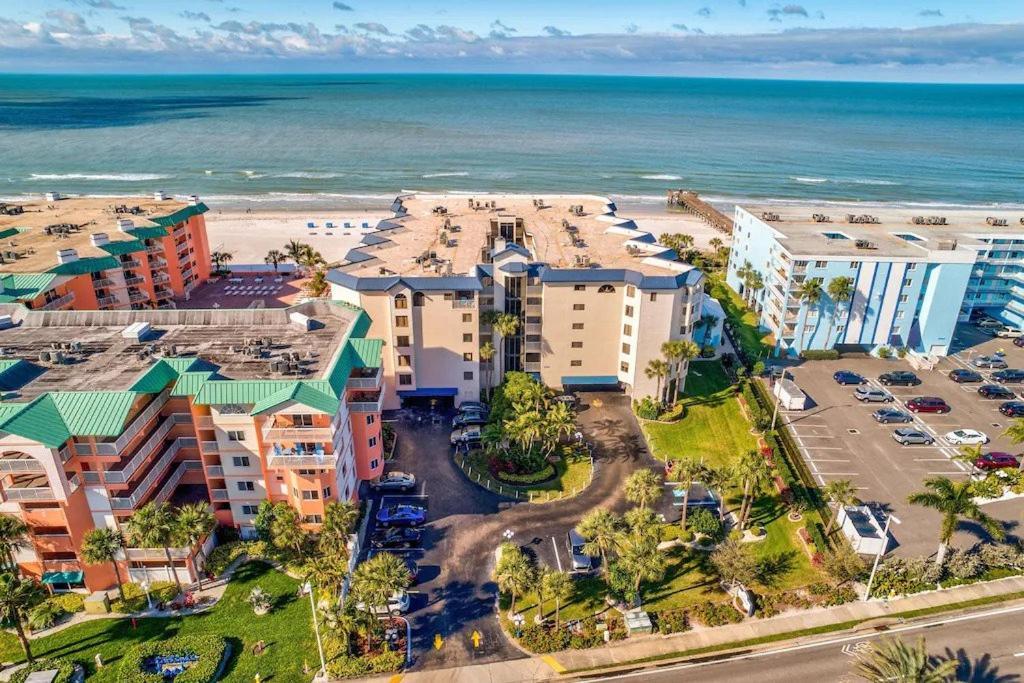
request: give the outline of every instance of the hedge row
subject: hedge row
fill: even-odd
[[[800,358],[806,360],[836,360],[840,358],[840,352],[834,349],[809,349],[800,352]]]
[[[224,653],[226,645],[224,638],[205,635],[203,636],[179,636],[159,641],[142,643],[129,648],[124,655],[118,669],[118,683],[165,683],[166,679],[162,673],[144,671],[143,667],[147,660],[157,656],[167,656],[171,655],[184,656],[194,655],[199,658],[181,673],[174,677],[174,683],[212,683]]]

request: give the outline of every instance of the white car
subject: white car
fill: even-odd
[[[944,438],[950,445],[980,445],[989,443],[989,437],[982,432],[970,429],[958,429],[945,434]]]
[[[1024,336],[1024,330],[1009,328],[1003,328],[996,331],[996,336],[1002,338],[1018,338]]]

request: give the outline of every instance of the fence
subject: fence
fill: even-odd
[[[581,488],[576,486],[571,492],[565,491],[545,491],[521,490],[517,487],[497,481],[488,472],[473,468],[472,464],[467,461],[466,455],[469,451],[463,452],[462,448],[457,448],[453,457],[454,461],[468,478],[473,482],[496,494],[516,500],[532,503],[546,503],[574,497],[592,484],[595,474],[597,465],[593,457],[593,449],[591,445],[587,444],[590,463],[590,475],[586,485]]]

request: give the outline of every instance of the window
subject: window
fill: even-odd
[[[293,424],[296,426],[312,427],[314,424],[313,416],[308,414],[298,414],[292,416]]]
[[[898,320],[902,320],[904,316],[904,311],[900,310],[902,311],[897,311],[895,317]]]
[[[649,301],[654,302],[657,300],[657,293],[653,292],[652,291],[649,295]]]
[[[463,360],[467,362],[472,362],[474,359],[474,354],[471,352],[464,352],[463,355]]]
[[[377,468],[379,464],[379,460],[378,459],[374,459],[370,461],[370,466],[371,470],[375,469]],[[348,497],[346,494],[346,498]]]
[[[398,384],[404,386],[408,386],[412,384],[412,376],[408,374],[399,374],[398,377]]]
[[[304,523],[315,524],[322,524],[322,516],[318,514],[313,514],[311,515],[306,515],[303,519]]]
[[[917,270],[916,269],[918,264],[916,263],[908,263],[907,266],[907,271]]]
[[[377,444],[377,437],[370,437],[368,440],[368,447],[372,448],[376,446]]]
[[[625,307],[625,316],[628,317],[633,317],[634,313],[634,311],[633,306],[629,305],[628,305],[626,306]]]
[[[837,325],[836,327],[836,331],[837,333],[841,333],[845,331],[845,325]]]
[[[816,261],[815,263],[815,267],[818,268],[824,268],[828,265],[826,261]]]
[[[254,505],[242,505],[241,510],[242,514],[248,516],[255,516],[258,512],[258,506]]]
[[[631,297],[635,296],[635,291],[636,293],[635,287],[632,285],[628,285],[626,291],[626,296]]]
[[[629,324],[624,324],[623,329],[623,334],[626,336],[631,336],[632,334],[632,326]]]
[[[627,343],[622,343],[621,347],[621,351],[623,354],[627,354],[627,355],[631,353],[631,345]]]
[[[526,316],[526,324],[540,324],[542,319],[538,316]]]
[[[909,278],[907,278],[903,280],[903,287],[907,287],[912,285],[912,280]]]
[[[319,500],[319,491],[315,490],[304,490],[300,493],[303,500]]]
[[[376,416],[371,414],[366,416],[366,425],[370,425],[374,424],[376,420]]]
[[[525,354],[526,362],[531,363],[537,363],[541,362],[541,354],[534,352]]]
[[[396,327],[408,327],[408,316],[401,315],[395,317],[395,323]]]
[[[465,333],[462,335],[462,339],[464,343],[472,343],[473,341],[473,334],[471,333]]]
[[[408,302],[407,297],[403,294],[399,294],[394,297],[394,307],[397,309],[408,309]]]
[[[324,488],[322,492],[325,499],[330,498],[332,490],[330,486]]]
[[[443,295],[443,299],[447,301],[451,301],[454,300],[454,293],[452,292],[445,292]]]
[[[573,310],[576,311],[581,311],[585,310],[585,304],[579,303],[577,303],[573,305]]]
[[[250,481],[238,481],[236,483],[238,491],[250,492],[254,491],[254,482]]]
[[[623,372],[629,372],[629,363],[625,361],[621,361],[623,362],[620,362],[620,371]]]
[[[584,324],[582,323],[573,323],[572,325],[572,329],[575,330],[583,330],[584,328]]]
[[[585,285],[577,284],[578,285],[574,285],[574,291],[583,291],[587,290]]]
[[[539,297],[527,297],[527,305],[531,305],[536,306],[542,305],[542,299]]]
[[[904,294],[899,296],[899,303],[907,303],[909,298],[908,295]]]
[[[581,367],[582,365],[582,360],[571,360],[570,362],[570,366],[573,367]]]
[[[240,430],[231,430],[226,432],[228,440],[235,442],[240,442],[245,440],[245,432]]]
[[[606,284],[599,287],[598,292],[602,294],[609,293],[615,293],[615,287],[609,284]]]
[[[469,323],[473,322],[473,315],[470,313],[463,313],[462,316],[462,322],[465,323]]]
[[[396,345],[400,347],[406,347],[410,346],[410,340],[409,336],[405,335],[401,335],[397,337]]]
[[[421,292],[415,292],[413,296],[413,307],[421,307],[425,305],[425,295]]]
[[[250,458],[247,456],[233,456],[233,466],[240,468],[246,468],[250,466]]]
[[[464,381],[470,381],[474,379],[474,372],[472,371],[464,371],[463,373],[463,377]]]
[[[572,341],[571,344],[571,348],[583,348],[583,342],[581,341]]]
[[[411,364],[411,355],[401,354],[398,357],[398,366],[403,367],[409,367]]]
[[[857,268],[860,266],[860,262],[858,261],[851,261],[850,264],[850,268],[855,269],[853,268]]]

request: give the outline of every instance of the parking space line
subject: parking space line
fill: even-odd
[[[819,476],[859,476],[862,474],[858,472],[818,472]]]
[[[844,447],[832,446],[807,446],[804,450],[844,450]]]
[[[554,536],[552,536],[551,541],[554,549],[557,566],[559,572],[562,572],[562,567],[560,559],[560,556],[557,544]]]

